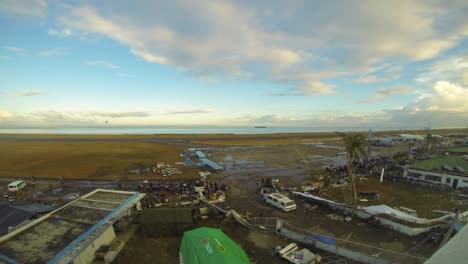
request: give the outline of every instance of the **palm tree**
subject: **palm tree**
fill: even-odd
[[[426,154],[432,154],[436,146],[439,142],[438,138],[434,137],[430,132],[426,135],[425,142],[424,146]]]
[[[351,202],[353,209],[353,214],[356,207],[356,189],[354,181],[353,169],[352,165],[353,161],[358,160],[362,157],[366,157],[367,155],[365,148],[367,142],[363,135],[358,134],[354,135],[350,135],[343,133],[337,133],[342,137],[347,155],[347,161],[348,179],[350,186],[350,190]]]

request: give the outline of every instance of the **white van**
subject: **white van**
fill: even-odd
[[[296,205],[294,201],[290,199],[286,196],[279,193],[271,193],[269,194],[264,194],[264,197],[267,203],[272,205],[286,212],[289,211],[296,209]]]
[[[26,185],[27,184],[23,181],[15,181],[11,183],[8,186],[8,190],[11,191],[17,191],[23,189]]]

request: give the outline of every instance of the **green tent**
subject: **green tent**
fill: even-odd
[[[244,251],[221,230],[217,229],[203,227],[185,232],[181,244],[179,254],[181,264],[236,264],[251,263]]]

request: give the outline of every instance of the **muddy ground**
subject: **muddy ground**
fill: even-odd
[[[227,196],[227,201],[220,205],[224,208],[230,208],[250,217],[278,217],[293,225],[312,232],[383,248],[399,252],[407,252],[412,250],[411,254],[427,258],[437,249],[438,244],[425,242],[420,244],[427,236],[408,237],[379,226],[364,223],[356,219],[348,222],[337,212],[333,212],[326,208],[316,207],[312,203],[290,195],[296,202],[298,206],[297,210],[285,213],[268,206],[260,198],[257,192],[257,183],[263,177],[274,177],[279,179],[281,186],[295,187],[308,183],[311,174],[315,176],[325,174],[324,168],[330,164],[345,164],[345,155],[339,141],[320,140],[290,144],[237,146],[206,144],[196,144],[189,140],[167,140],[158,139],[155,143],[173,144],[177,147],[200,149],[209,155],[210,159],[225,166],[226,170],[211,175],[210,179],[229,183],[231,191]],[[393,182],[386,180],[380,184],[377,178],[365,176],[357,182],[357,190],[378,192],[382,198],[378,201],[363,202],[359,205],[386,204],[397,208],[403,206],[416,210],[421,217],[434,218],[440,216],[435,210],[453,211],[456,207],[463,211],[468,209],[467,202],[448,192],[403,182]],[[272,234],[254,232],[236,223],[221,223],[225,218],[212,217],[198,225],[222,228],[226,233],[242,246],[254,263],[287,263],[273,255],[272,248],[279,245],[284,246],[290,242]],[[178,254],[181,236],[152,238],[138,234],[130,240],[128,245],[117,258],[116,263],[179,263]],[[56,179],[37,179],[35,187],[27,186],[27,194],[42,193],[41,197],[49,198],[47,202],[65,202],[55,199],[70,193],[84,194],[95,188],[120,188],[121,184],[128,190],[135,190],[138,181],[131,178],[118,179],[110,177],[105,179],[75,180],[67,179],[63,182]],[[319,191],[318,195],[328,199],[344,202],[348,194],[348,187],[329,188]],[[408,150],[406,143],[392,147],[372,147],[370,152],[377,156]],[[6,183],[14,179],[3,178],[0,191],[4,191]],[[165,181],[177,180],[177,178],[164,178]],[[329,257],[325,252],[318,252],[322,255]],[[416,245],[421,245],[413,250]]]
[[[266,205],[257,193],[257,183],[261,177],[277,177],[282,185],[293,187],[308,182],[310,175],[319,175],[325,173],[324,169],[329,163],[342,164],[346,161],[343,150],[339,143],[328,142],[324,143],[317,142],[305,144],[244,146],[191,146],[194,148],[203,150],[212,160],[224,164],[226,171],[212,175],[212,179],[231,183],[231,192],[221,206],[251,217],[278,217],[293,225],[312,232],[404,253],[411,250],[411,254],[427,258],[438,248],[438,244],[427,242],[420,244],[427,236],[408,237],[385,228],[365,223],[357,219],[347,222],[340,213],[331,211],[327,208],[317,207],[311,202],[292,196],[298,206],[297,210],[286,213]],[[387,204],[394,207],[404,206],[416,210],[421,217],[432,218],[441,216],[433,211],[434,209],[452,211],[456,208],[464,210],[468,209],[467,202],[449,193],[403,182],[387,182],[379,183],[378,179],[371,177],[364,177],[356,183],[358,190],[375,191],[382,195],[381,200],[361,203],[360,205]],[[201,225],[221,228],[243,247],[254,263],[286,263],[273,254],[272,248],[279,245],[284,246],[291,242],[271,234],[254,232],[236,223],[220,224],[223,218],[209,220]],[[130,245],[118,256],[117,263],[178,263],[177,257],[181,236],[173,237],[147,238],[139,235],[131,240]],[[348,193],[348,187],[330,187],[317,193],[326,198],[342,202],[346,200]],[[377,156],[406,150],[408,146],[404,144],[394,147],[372,147],[371,152]],[[330,256],[324,252],[318,252],[325,256]]]

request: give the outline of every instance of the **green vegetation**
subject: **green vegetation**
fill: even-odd
[[[464,169],[465,169],[465,174],[468,174],[468,161],[467,161],[460,157],[448,156],[443,156],[445,157],[440,157],[416,162],[411,168],[425,170],[427,171],[441,169],[442,166],[446,165],[452,167],[458,166]]]
[[[244,139],[240,138],[238,139],[227,139],[205,140],[200,140],[190,141],[194,144],[213,145],[238,146],[243,146],[266,145],[281,145],[298,144],[320,142],[332,142],[340,140],[337,137],[333,138],[332,137],[328,138],[318,138],[314,139],[312,138],[308,139],[286,138],[268,138],[268,136],[264,136],[264,138]]]
[[[357,195],[354,179],[352,163],[353,161],[358,160],[362,157],[366,157],[367,153],[365,149],[367,142],[365,138],[361,134],[354,135],[350,135],[342,133],[337,133],[342,137],[347,155],[347,160],[348,178],[350,185],[350,193],[353,210],[354,211],[356,207],[356,203]]]
[[[122,178],[127,175],[128,169],[135,169],[144,166],[155,165],[157,161],[161,161],[171,164],[183,160],[180,156],[180,149],[173,145],[138,142],[113,142],[91,141],[74,141],[70,142],[58,141],[0,141],[0,176],[5,177],[33,177],[98,178]],[[134,179],[138,176],[130,176]]]
[[[468,153],[468,147],[454,147],[456,148],[451,148],[447,150],[451,152],[467,153]]]

